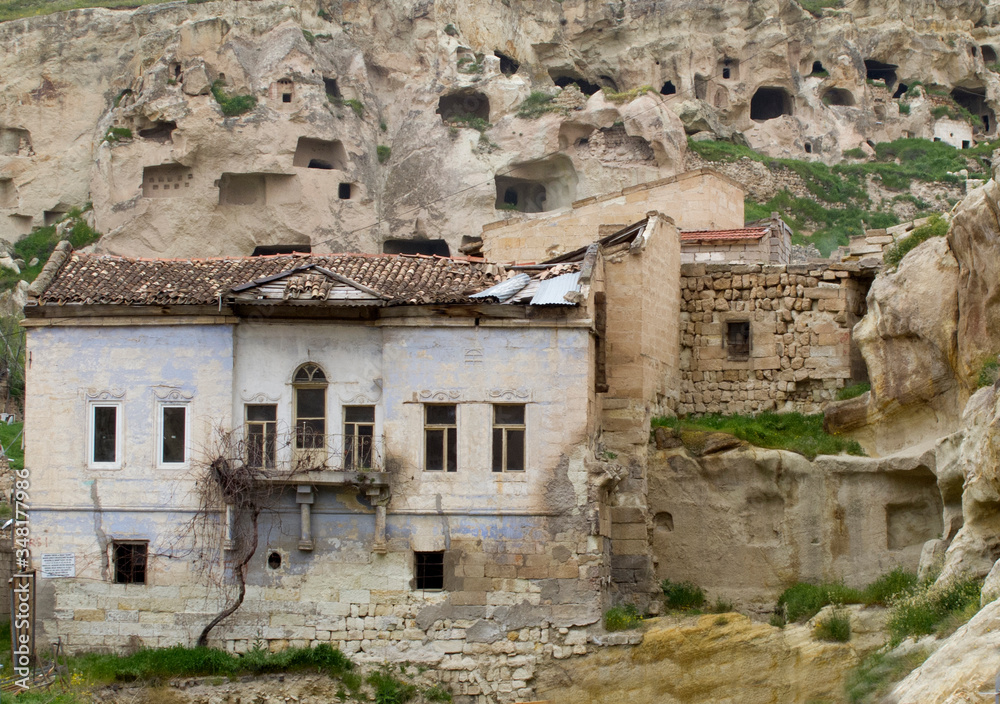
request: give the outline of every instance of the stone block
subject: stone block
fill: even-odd
[[[106,620],[106,612],[102,609],[75,609],[73,618],[75,621],[98,622],[102,622]]]

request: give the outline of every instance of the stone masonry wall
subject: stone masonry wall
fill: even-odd
[[[874,270],[850,262],[825,265],[717,265],[687,264],[682,266],[681,358],[682,380],[679,414],[724,413],[750,413],[777,410],[817,413],[845,385],[868,378],[859,354],[851,341],[851,329],[865,312],[865,295]],[[726,339],[728,324],[749,322],[751,340],[749,354],[744,360],[727,349]]]

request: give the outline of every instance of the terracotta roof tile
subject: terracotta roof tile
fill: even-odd
[[[712,240],[728,240],[759,239],[767,235],[770,229],[769,227],[753,227],[749,228],[744,228],[724,230],[716,230],[682,231],[680,234],[682,242],[688,242]]]
[[[482,261],[406,255],[333,254],[329,255],[279,255],[256,257],[204,259],[140,259],[72,252],[38,300],[40,305],[53,304],[200,305],[216,303],[221,294],[224,298],[233,287],[314,263],[384,295],[389,304],[468,302],[468,295],[488,288],[501,280],[502,271]],[[316,280],[320,287],[329,285],[328,281]]]

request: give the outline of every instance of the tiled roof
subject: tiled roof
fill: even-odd
[[[720,240],[732,240],[759,239],[767,235],[770,229],[769,227],[752,227],[750,228],[745,228],[722,230],[683,231],[680,234],[682,242],[686,242]]]
[[[503,270],[486,262],[414,255],[364,255],[360,254],[294,255],[205,259],[138,259],[73,252],[69,254],[48,285],[37,297],[39,305],[54,304],[181,305],[213,304],[235,287],[311,264],[315,264],[372,290],[384,298],[386,304],[407,304],[469,302],[468,295],[488,288],[502,280]]]

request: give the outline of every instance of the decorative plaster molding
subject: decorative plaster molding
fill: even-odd
[[[124,399],[126,394],[126,390],[113,387],[110,389],[94,389],[96,388],[81,389],[80,392],[84,399],[88,401],[119,401]]]
[[[379,399],[373,399],[362,393],[355,394],[357,395],[347,397],[341,396],[339,397],[343,405],[375,405]]]
[[[492,401],[498,400],[522,402],[527,402],[531,400],[531,390],[522,388],[518,389],[512,389],[494,388],[487,390],[487,397]]]
[[[160,401],[177,402],[187,402],[191,401],[193,397],[193,393],[185,392],[175,387],[153,387],[152,390],[156,399]]]
[[[442,389],[440,390],[421,390],[419,393],[420,400],[425,402],[429,401],[452,402],[457,402],[461,397],[461,391],[454,389]]]
[[[262,392],[251,395],[241,394],[241,400],[247,403],[264,403],[268,402],[275,403],[280,400],[280,396],[273,397]]]

